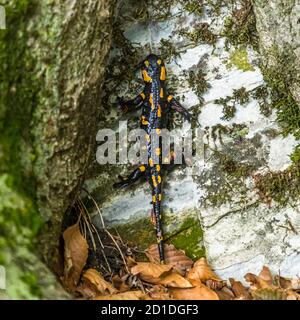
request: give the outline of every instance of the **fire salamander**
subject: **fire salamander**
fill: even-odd
[[[152,193],[152,220],[155,225],[160,262],[164,264],[163,232],[161,218],[162,184],[162,173],[167,167],[162,158],[161,141],[158,143],[159,147],[154,148],[151,142],[151,134],[161,135],[161,129],[168,128],[169,111],[172,109],[183,115],[184,119],[191,121],[191,115],[172,95],[168,95],[166,87],[166,68],[163,60],[158,56],[154,54],[150,54],[138,66],[141,70],[144,83],[145,83],[144,90],[135,98],[126,102],[118,98],[119,103],[124,113],[136,107],[142,107],[142,113],[140,123],[141,128],[145,130],[145,136],[147,143],[147,151],[148,163],[141,165],[136,169],[126,178],[119,177],[121,181],[114,184],[114,188],[122,188],[132,184],[145,175],[151,187]],[[155,160],[153,155],[156,155]]]

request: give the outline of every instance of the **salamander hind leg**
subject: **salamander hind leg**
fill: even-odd
[[[130,185],[131,185],[137,181],[143,176],[145,175],[146,168],[143,164],[136,169],[126,178],[119,176],[120,182],[113,184],[113,188],[118,189],[124,188]]]

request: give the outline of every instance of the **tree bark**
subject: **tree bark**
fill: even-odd
[[[14,298],[52,298],[65,297],[61,290],[45,290],[53,285],[59,288],[55,279],[41,261],[56,272],[60,270],[59,240],[62,220],[65,212],[72,205],[91,159],[98,118],[101,108],[101,90],[105,70],[107,54],[110,48],[114,0],[54,1],[23,1],[15,0],[4,2],[7,17],[6,30],[1,31],[0,58],[1,69],[0,128],[1,132],[0,149],[1,170],[0,175],[1,191],[0,218],[0,263],[7,268],[8,295]],[[34,290],[43,286],[42,290]]]

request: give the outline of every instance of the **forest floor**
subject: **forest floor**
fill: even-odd
[[[264,266],[258,275],[250,273],[245,274],[243,283],[232,278],[222,279],[216,274],[208,264],[205,258],[201,258],[195,262],[185,255],[184,251],[176,249],[173,245],[165,244],[165,264],[160,264],[157,245],[153,244],[143,252],[139,252],[124,242],[115,229],[114,233],[107,229],[102,218],[102,230],[98,229],[92,224],[90,216],[83,203],[79,200],[76,204],[77,220],[73,225],[67,227],[63,233],[64,245],[64,275],[60,279],[64,287],[76,299],[117,300],[170,300],[174,299],[189,300],[300,300],[300,279],[291,279],[278,275],[273,276],[268,267]],[[101,211],[95,202],[98,212],[101,218]]]

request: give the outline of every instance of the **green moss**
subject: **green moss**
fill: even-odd
[[[300,147],[298,144],[294,150],[291,156],[291,159],[295,164],[300,163]]]
[[[253,90],[252,95],[253,98],[259,100],[263,100],[267,99],[269,94],[268,91],[267,87],[264,85],[260,85],[262,86],[259,86]]]
[[[209,83],[206,79],[206,73],[204,70],[203,65],[195,70],[190,70],[187,75],[186,73],[185,75],[190,86],[196,94],[199,99],[200,103],[203,102],[203,95],[211,86]]]
[[[169,232],[165,232],[165,238],[167,243],[172,243],[177,249],[181,249],[185,251],[187,255],[193,259],[197,259],[205,255],[205,250],[203,244],[202,245],[203,234],[200,223],[197,218],[190,214],[180,225],[172,226],[175,227],[175,231]],[[118,225],[116,228],[122,239],[128,243],[132,247],[136,249],[138,259],[146,259],[142,252],[152,244],[157,242],[156,241],[155,229],[149,218],[144,218],[134,222],[130,222],[126,224]],[[167,215],[165,215],[163,223],[166,228],[169,223],[174,223],[174,219]]]
[[[263,115],[267,117],[271,115],[272,111],[272,106],[269,102],[268,100],[269,94],[267,87],[266,88],[265,84],[254,89],[252,93],[252,97],[257,100],[259,101],[260,111]]]
[[[33,295],[34,296],[39,297],[37,296],[41,296],[41,291],[36,274],[29,271],[25,272],[23,273],[25,274],[22,274],[21,278],[24,282],[25,283],[30,287],[30,290],[29,290]]]
[[[277,61],[276,66],[271,67],[262,65],[261,67],[264,78],[268,84],[271,91],[271,108],[277,110],[277,120],[281,126],[283,135],[293,134],[297,140],[300,138],[300,109],[290,92],[290,88],[291,78],[294,74],[293,65],[293,55],[288,50],[280,55],[274,46],[273,51],[274,59]]]
[[[235,115],[236,111],[236,104],[238,103],[242,105],[243,105],[249,102],[250,98],[250,95],[243,86],[239,89],[237,89],[233,90],[233,95],[231,96],[227,96],[224,98],[216,99],[213,103],[219,104],[223,106],[223,114],[224,114],[222,118],[224,120],[228,120],[232,119]]]
[[[0,100],[0,111],[1,109],[0,128],[1,133],[0,142],[5,156],[1,160],[2,164],[1,169],[13,172],[15,181],[18,186],[25,185],[27,190],[33,191],[34,187],[34,181],[32,172],[27,171],[25,175],[24,169],[21,164],[24,162],[24,157],[29,157],[28,153],[21,154],[24,145],[28,146],[31,141],[30,131],[29,126],[33,110],[36,103],[36,97],[38,89],[38,80],[34,72],[35,63],[27,44],[28,39],[24,36],[26,33],[26,26],[34,10],[35,6],[34,1],[24,1],[18,0],[6,6],[7,23],[8,28],[0,31],[0,89],[1,93]],[[27,127],[24,123],[28,123]]]
[[[228,69],[232,68],[234,66],[238,69],[244,71],[244,72],[249,71],[255,71],[254,67],[249,63],[248,58],[248,54],[246,50],[241,49],[237,49],[231,53],[228,61],[226,65]]]
[[[239,9],[235,9],[231,17],[226,17],[224,25],[224,29],[221,34],[227,38],[225,44],[228,48],[229,43],[235,46],[240,45],[253,45],[254,49],[258,49],[258,36],[256,28],[256,21],[251,2],[250,0],[242,0],[243,6]]]
[[[178,229],[175,234],[171,235],[166,235],[168,239],[168,242],[172,243],[177,249],[181,249],[185,251],[186,255],[195,260],[199,259],[201,257],[205,256],[205,249],[203,243],[203,232],[199,220],[195,217],[189,216],[191,217],[186,218]]]
[[[299,162],[292,165],[287,169],[281,172],[270,172],[264,175],[258,174],[254,178],[255,186],[262,201],[269,204],[274,201],[280,206],[285,206],[289,203],[290,204],[298,200],[300,195],[300,171]]]
[[[17,0],[4,3],[6,11],[7,29],[0,31],[0,133],[0,253],[0,261],[7,269],[7,284],[24,285],[24,291],[27,295],[19,294],[16,290],[7,289],[13,298],[24,298],[38,294],[37,289],[20,276],[11,279],[16,273],[24,275],[11,259],[11,253],[13,253],[16,260],[20,248],[29,253],[34,251],[34,240],[42,224],[35,203],[35,180],[33,174],[32,164],[34,156],[30,146],[32,141],[30,130],[30,124],[33,111],[38,102],[37,95],[40,83],[34,71],[36,63],[28,43],[30,36],[27,32],[27,27],[36,8],[36,2],[28,0]]]
[[[241,88],[233,90],[233,97],[235,100],[236,101],[242,105],[243,105],[249,102],[250,95],[248,91],[247,91],[245,87],[241,87]]]
[[[203,200],[203,204],[213,207],[219,207],[227,203],[234,203],[248,201],[249,193],[249,187],[246,182],[246,179],[250,176],[259,168],[265,164],[265,162],[257,157],[257,152],[260,141],[255,138],[250,140],[242,138],[247,131],[247,127],[237,127],[231,129],[233,132],[226,131],[234,140],[223,145],[222,152],[216,149],[211,149],[211,154],[210,158],[214,163],[211,171],[201,174],[197,180],[200,185],[204,185],[207,192],[206,196]]]
[[[125,224],[119,225],[116,228],[123,240],[125,240],[130,246],[135,248],[139,251],[143,251],[150,245],[157,242],[156,241],[155,228],[151,222],[150,218],[142,218],[135,222],[130,222]]]
[[[285,136],[292,133],[296,139],[300,139],[300,109],[293,97],[290,91],[291,78],[294,77],[294,65],[295,57],[293,53],[287,49],[283,53],[279,53],[276,47],[273,47],[269,53],[276,62],[276,65],[261,66],[262,72],[270,90],[271,97],[270,108],[277,111],[277,120],[281,127],[281,133]],[[256,188],[260,197],[263,202],[270,203],[274,201],[280,206],[284,206],[298,201],[300,196],[300,155],[299,146],[297,146],[291,156],[292,163],[289,168],[281,172],[270,172],[264,175],[257,175],[255,179]],[[266,95],[266,92],[262,91],[262,96]]]
[[[223,110],[223,114],[224,114],[222,118],[224,120],[228,120],[232,119],[235,115],[236,111],[236,109],[235,105],[230,105],[226,104],[225,106],[224,104]]]
[[[223,144],[222,135],[227,135],[231,137],[232,139],[240,141],[240,139],[245,137],[248,133],[249,132],[249,128],[244,124],[235,124],[235,123],[231,125],[226,125],[226,126],[219,124],[216,125],[211,127],[211,135],[215,143],[218,138],[220,140],[221,144]]]
[[[190,28],[181,29],[178,33],[180,34],[178,35],[184,36],[188,39],[195,44],[206,43],[212,45],[216,43],[217,39],[217,35],[212,32],[209,28],[209,24],[207,23],[199,23],[195,25],[194,24],[192,32],[191,30],[190,32]]]
[[[235,115],[236,111],[236,103],[238,103],[242,105],[248,103],[249,101],[250,96],[249,94],[244,87],[239,88],[241,89],[237,89],[233,90],[233,95],[231,96],[226,96],[226,98],[221,98],[214,101],[214,103],[219,104],[223,106],[223,114],[224,114],[222,118],[224,120],[228,120],[232,119]]]
[[[173,43],[168,39],[163,39],[165,38],[161,39],[159,45],[159,49],[161,57],[168,63],[173,59],[175,59],[178,57],[180,57],[180,54]]]
[[[230,176],[232,177],[241,178],[249,176],[253,170],[251,166],[244,163],[239,163],[231,158],[229,155],[226,155],[216,151],[215,153],[219,159],[219,165],[222,170]]]
[[[271,87],[272,91],[272,103],[271,108],[277,110],[277,120],[280,124],[282,128],[282,132],[285,136],[290,133],[295,135],[296,139],[300,139],[300,111],[299,107],[290,92],[288,86],[288,82],[286,83],[282,77],[282,75],[274,70],[264,70],[263,74],[265,78]]]
[[[203,15],[204,7],[204,1],[200,0],[180,0],[180,2],[183,6],[185,10],[191,13],[193,13],[197,15],[202,16]]]

